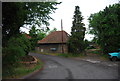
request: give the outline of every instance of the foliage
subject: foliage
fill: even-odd
[[[119,42],[120,36],[120,29],[119,31],[120,27],[120,4],[115,4],[111,6],[110,4],[110,6],[105,8],[104,10],[94,14],[91,14],[91,15],[88,20],[89,20],[89,24],[90,22],[89,26],[91,30],[90,33],[95,35],[96,37],[96,39],[95,39],[97,42],[101,47],[104,54],[106,54],[115,50],[119,48],[120,48],[120,40]]]
[[[66,58],[73,57],[82,57],[86,55],[82,53],[81,54],[69,53],[59,53],[61,54],[56,54],[57,56],[61,56]]]
[[[23,18],[24,14],[22,12],[22,5],[21,7],[22,3],[13,3],[9,2],[11,3],[4,2],[6,3],[2,3],[2,22],[3,26],[2,29],[3,40],[2,38],[3,42],[3,46],[4,46],[8,43],[7,42],[11,36],[13,36],[19,33],[19,27],[23,25],[24,21],[23,19],[25,18]]]
[[[5,74],[10,75],[14,73],[14,68],[18,66],[19,65],[20,57],[24,56],[25,54],[24,50],[20,47],[16,47],[12,48],[8,47],[9,48],[3,48],[2,53],[2,60],[3,58],[2,62],[2,66],[3,70],[2,68],[2,74],[5,75]]]
[[[8,47],[12,48],[17,47],[21,47],[24,51],[26,54],[26,56],[31,49],[31,44],[29,39],[23,35],[19,35],[21,36],[17,35],[19,36],[13,37],[12,36],[8,42]]]
[[[2,28],[2,32],[3,40],[2,38],[3,54],[3,66],[4,68],[3,73],[10,74],[7,72],[11,72],[12,74],[12,68],[13,70],[15,65],[16,67],[16,63],[18,63],[20,57],[28,54],[28,53],[31,49],[31,44],[29,40],[25,37],[21,35],[20,34],[20,27],[23,27],[26,23],[26,25],[30,24],[31,25],[38,25],[39,28],[41,24],[49,25],[48,20],[51,19],[53,19],[48,15],[54,12],[57,8],[56,7],[57,4],[61,4],[60,3],[54,2],[3,2],[2,5],[2,22],[3,26]]]
[[[89,53],[101,55],[101,54],[100,50],[96,50],[94,51],[90,51]]]
[[[30,41],[32,46],[32,50],[34,50],[37,42],[37,36],[36,31],[37,31],[35,27],[36,26],[32,26],[31,30],[29,32],[29,36],[31,37]]]
[[[83,18],[80,11],[79,10],[79,6],[76,6],[75,9],[74,15],[73,20],[74,18],[73,23],[73,25],[71,31],[71,35],[68,42],[69,50],[69,52],[75,53],[79,53],[83,51],[85,48],[85,44],[84,40],[85,30],[84,23],[82,23]]]
[[[53,19],[48,15],[54,12],[57,8],[56,7],[57,4],[61,4],[60,3],[54,2],[3,2],[2,5],[2,15],[3,13],[2,18],[3,26],[2,30],[3,40],[4,41],[3,44],[4,48],[6,46],[8,41],[6,41],[10,39],[9,38],[16,35],[17,34],[19,34],[20,30],[19,32],[20,27],[21,27],[25,24],[38,25],[39,28],[41,24],[49,25],[48,20],[51,19]]]
[[[49,35],[51,32],[57,31],[57,28],[53,28],[53,29],[49,31]]]
[[[45,37],[47,37],[45,36],[51,32],[58,30],[55,28],[52,30],[49,29],[49,27],[42,28],[40,29],[36,29],[35,25],[34,24],[29,32],[29,36],[31,36],[31,39],[30,40],[32,45],[32,49],[33,51],[38,44],[37,43],[38,40],[41,40]]]
[[[14,73],[14,68],[18,66],[20,61],[20,58],[28,54],[28,53],[31,49],[31,44],[29,40],[24,36],[23,35],[19,36],[18,34],[18,37],[14,37],[10,38],[8,42],[7,47],[3,48],[2,53],[3,51],[2,59],[3,57],[3,74],[7,74],[6,73],[10,74]]]
[[[90,43],[88,40],[85,40],[84,43],[84,47],[87,48],[88,48],[88,47]]]
[[[2,56],[3,60],[3,65],[7,65],[4,67],[10,66],[8,65],[12,66],[14,65],[19,61],[21,60],[19,58],[25,55],[25,54],[24,50],[20,47],[13,47],[15,48],[7,47],[9,48],[4,48],[3,51],[3,58]]]
[[[27,13],[27,20],[25,21],[27,25],[28,23],[37,24],[39,26],[42,24],[49,25],[49,24],[48,20],[51,19],[53,19],[48,15],[50,14],[54,12],[55,12],[56,8],[57,10],[56,6],[61,3],[53,2],[30,2],[32,3],[27,2],[23,4],[25,5],[24,6]]]
[[[27,55],[30,50],[31,50],[31,46],[29,41],[26,37],[22,36],[18,37],[19,38],[15,37],[17,38],[13,37],[9,39],[7,47],[3,48],[3,59],[4,57],[3,62],[6,62],[4,63],[9,65],[10,63],[10,65],[15,64],[18,60],[19,62],[19,58],[22,56],[23,56]]]
[[[38,40],[42,40],[46,35],[46,33],[48,29],[44,30],[36,29],[35,26],[32,26],[31,30],[29,32],[29,36],[31,36],[30,42],[31,40],[32,50],[36,49],[35,48],[36,45],[37,47],[37,42]]]
[[[56,55],[59,56],[66,57],[67,59],[68,55],[69,54],[64,53],[60,54],[62,53]]]
[[[35,71],[35,70],[39,69],[43,67],[43,65],[42,61],[38,60],[37,64],[29,64],[31,65],[22,64],[18,67],[14,68],[14,73],[4,73],[2,77],[4,79],[15,78],[19,78],[28,74]],[[27,66],[27,67],[26,68],[26,66]]]

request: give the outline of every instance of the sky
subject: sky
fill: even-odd
[[[62,18],[63,26],[63,30],[67,32],[69,34],[70,34],[72,25],[73,18],[72,20],[74,14],[75,8],[75,6],[79,6],[80,8],[80,10],[84,19],[83,22],[84,23],[86,28],[88,29],[88,24],[89,24],[87,19],[89,18],[90,14],[93,14],[99,12],[101,10],[105,9],[105,7],[119,2],[119,0],[56,0],[59,2],[63,2],[59,5],[57,5],[57,8],[59,8],[55,11],[56,12],[50,15],[54,20],[55,21],[49,20],[50,26],[48,26],[50,29],[57,28],[57,30],[61,30],[61,20]],[[93,40],[91,39],[95,36],[94,35],[86,34],[85,37],[85,39],[89,40]]]

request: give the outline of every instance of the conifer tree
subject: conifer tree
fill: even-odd
[[[73,18],[73,20],[72,25],[73,23],[71,30],[71,35],[68,42],[69,48],[69,52],[74,53],[79,53],[83,51],[85,47],[84,44],[84,42],[85,30],[84,23],[82,22],[83,18],[83,15],[82,17],[81,13],[79,9],[79,6],[75,6],[75,10]]]

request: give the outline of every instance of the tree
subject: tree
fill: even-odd
[[[3,40],[2,38],[3,42],[3,46],[6,44],[10,37],[15,35],[19,33],[19,27],[22,26],[24,21],[23,22],[22,16],[23,18],[23,13],[21,13],[21,6],[22,8],[21,3],[17,4],[19,3],[10,3],[12,2],[8,3],[4,2],[6,3],[2,3],[2,23],[3,25],[2,30]]]
[[[79,10],[79,6],[75,6],[75,10],[73,18],[74,19],[72,24],[73,24],[71,31],[71,35],[68,42],[69,47],[69,51],[73,53],[79,53],[83,51],[84,49],[84,40],[85,30],[84,23],[82,23],[83,18],[80,11]]]
[[[46,35],[46,34],[49,29],[50,28],[46,27],[46,30],[42,29],[35,29],[37,28],[33,25],[30,31],[29,32],[29,36],[31,36],[30,42],[31,40],[32,50],[36,49],[35,48],[36,45],[37,47],[37,42],[38,40],[42,40]]]
[[[38,44],[37,43],[38,40],[42,40],[46,35],[52,32],[58,30],[55,28],[52,30],[49,29],[49,27],[43,27],[40,29],[36,29],[35,25],[34,24],[29,32],[29,36],[32,38],[30,39],[32,46],[32,50],[35,50],[35,48]]]
[[[39,28],[41,24],[49,25],[48,19],[53,19],[48,15],[54,12],[57,8],[56,7],[57,4],[60,4],[56,2],[24,2],[3,2],[2,5],[2,23],[3,25],[2,30],[3,40],[2,38],[3,54],[3,67],[4,67],[3,71],[3,75],[6,74],[12,74],[11,69],[15,68],[16,64],[19,64],[20,58],[23,56],[27,55],[31,49],[31,42],[25,37],[20,33],[20,27],[22,27],[26,24],[29,25],[29,24],[34,26],[32,29],[31,33],[33,33],[33,37],[35,35],[34,31],[35,31],[35,25],[38,25]]]
[[[118,49],[119,47],[120,49],[120,40],[119,42],[120,36],[120,4],[115,4],[111,6],[110,4],[110,6],[105,8],[104,10],[94,14],[91,14],[91,15],[88,20],[89,20],[89,28],[91,28],[91,29],[90,33],[95,35],[97,39],[97,42],[100,46],[104,54],[106,54],[110,52],[112,52]]]
[[[2,5],[2,13],[3,29],[2,27],[3,32],[2,30],[3,39],[4,43],[3,41],[3,46],[6,46],[7,43],[7,39],[8,41],[10,37],[15,36],[15,35],[20,33],[20,29],[19,31],[20,27],[21,27],[25,24],[30,24],[34,25],[36,24],[40,27],[41,24],[49,25],[49,24],[48,20],[51,19],[53,19],[48,15],[54,12],[57,8],[56,7],[57,4],[61,4],[60,3],[54,2],[3,2]]]
[[[47,33],[50,34],[52,32],[57,31],[57,28],[54,28]]]

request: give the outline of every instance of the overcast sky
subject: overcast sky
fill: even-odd
[[[63,30],[64,30],[69,34],[70,34],[72,25],[73,18],[72,20],[74,14],[75,8],[75,6],[79,6],[80,8],[80,10],[84,19],[83,22],[85,23],[85,27],[88,28],[88,20],[87,20],[91,13],[92,14],[99,12],[101,10],[105,9],[105,7],[119,2],[119,0],[56,0],[59,2],[63,2],[59,5],[57,5],[57,8],[59,8],[55,11],[56,12],[50,15],[54,20],[55,21],[50,20],[49,23],[50,21],[50,26],[48,26],[50,29],[57,28],[57,30],[61,30],[61,18],[63,21]],[[85,37],[86,39],[91,40],[93,36],[94,35],[90,35],[86,34]],[[21,29],[27,32],[29,30]]]
[[[80,8],[81,13],[82,11],[82,15],[84,19],[83,22],[85,23],[85,27],[88,28],[88,20],[87,20],[90,15],[91,14],[99,12],[99,11],[104,9],[105,7],[119,2],[119,0],[58,0],[59,3],[59,1],[63,2],[61,4],[57,6],[58,8],[51,16],[54,20],[55,18],[55,21],[51,21],[50,19],[50,24],[49,28],[52,29],[55,27],[56,28],[59,30],[61,30],[61,18],[63,21],[63,30],[64,30],[68,33],[70,34],[72,25],[73,18],[72,20],[75,9],[75,6],[79,6]],[[85,38],[89,40],[93,39],[90,37],[94,37],[91,35],[86,34],[88,35],[85,35]]]

